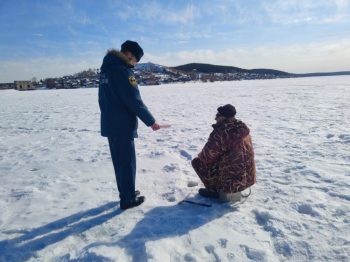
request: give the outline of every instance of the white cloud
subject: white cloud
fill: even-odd
[[[318,42],[308,44],[304,44],[284,46],[263,46],[252,48],[235,48],[219,51],[212,49],[202,49],[193,51],[185,50],[179,52],[157,53],[146,53],[141,62],[152,62],[164,65],[173,66],[194,62],[236,66],[249,69],[256,68],[270,68],[295,73],[319,72],[342,71],[350,71],[350,38],[348,39],[339,39],[338,41]],[[73,74],[89,68],[99,68],[106,50],[94,52],[76,58],[68,57],[43,58],[23,60],[21,61],[1,61],[0,66],[0,82],[11,82],[15,80],[28,80],[35,76],[38,79]]]
[[[228,49],[221,51],[217,51],[210,49],[206,49],[191,51],[185,51],[161,54],[146,54],[143,61],[149,61],[170,66],[174,66],[192,62],[209,63],[221,65],[230,65],[249,69],[256,68],[268,68],[286,71],[293,73],[321,72],[330,71],[345,71],[350,70],[350,39],[346,39],[335,42],[320,42],[303,45],[275,46],[264,46],[252,48],[246,48]]]
[[[320,0],[316,1],[310,0],[305,0],[301,1],[297,0],[277,0],[275,1],[266,1],[262,2],[262,7],[271,21],[275,23],[282,24],[316,24],[337,23],[342,21],[349,20],[350,16],[349,9],[349,0]]]
[[[198,15],[197,10],[196,12],[196,7],[192,5],[187,5],[184,10],[168,12],[168,13],[163,15],[163,20],[170,23],[177,23],[186,24],[192,22]]]
[[[89,68],[96,68],[100,67],[104,53],[86,58],[69,58],[65,57],[49,58],[43,58],[31,59],[18,61],[1,61],[0,66],[0,82],[12,82],[15,80],[29,80],[33,77],[40,79],[50,77],[54,77],[72,74],[85,70]]]
[[[124,20],[133,19],[135,18],[143,20],[154,23],[177,24],[187,24],[192,22],[200,16],[199,12],[197,7],[191,4],[186,5],[183,9],[175,9],[165,5],[158,2],[152,1],[147,1],[147,2],[137,6],[133,5],[127,5],[127,4],[120,6],[120,5],[113,7],[118,10],[117,13],[118,17]]]

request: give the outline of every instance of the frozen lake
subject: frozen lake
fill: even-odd
[[[99,110],[97,100],[97,89],[55,90],[22,92],[11,90],[0,90],[0,261],[255,261],[350,261],[350,76],[331,77],[204,83],[193,83],[140,87],[143,99],[159,123],[172,124],[171,128],[154,132],[139,121],[139,137],[136,141],[138,165],[137,187],[146,197],[146,202],[139,207],[120,213],[118,195],[107,140],[99,135]],[[257,184],[252,187],[252,196],[238,205],[219,204],[196,195],[201,185],[189,162],[203,147],[211,131],[217,107],[228,103],[236,105],[237,117],[250,127],[255,150],[257,169]],[[177,203],[185,198],[212,204],[211,208]],[[188,186],[198,181],[198,186]]]

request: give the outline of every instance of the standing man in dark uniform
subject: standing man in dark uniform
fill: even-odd
[[[100,73],[99,96],[99,104],[101,112],[101,135],[108,138],[109,145],[117,183],[120,199],[120,205],[121,209],[128,209],[142,204],[145,200],[145,196],[140,196],[140,192],[135,190],[136,166],[136,158],[134,140],[137,136],[138,118],[155,131],[160,129],[154,118],[142,101],[138,87],[137,81],[131,69],[139,62],[144,53],[142,49],[137,42],[127,40],[122,45],[120,51],[114,50],[109,50],[103,60]]]

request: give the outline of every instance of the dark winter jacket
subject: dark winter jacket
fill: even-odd
[[[251,186],[256,183],[256,172],[253,147],[250,135],[249,136],[250,130],[243,122],[234,118],[227,118],[222,123],[213,125],[214,129],[210,135],[208,141],[198,156],[191,162],[195,170],[202,179],[202,180],[214,178],[215,180],[215,190],[224,192],[225,193],[233,193],[241,191]]]
[[[99,90],[99,103],[101,114],[101,135],[107,137],[133,138],[137,136],[137,131],[138,123],[137,117],[141,119],[148,127],[155,123],[155,119],[144,104],[141,98],[136,79],[131,69],[133,67],[123,53],[115,50],[111,50],[105,55],[101,68]]]

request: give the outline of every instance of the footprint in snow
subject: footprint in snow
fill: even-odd
[[[262,226],[265,231],[270,233],[272,237],[282,236],[283,238],[283,233],[280,229],[276,228],[273,224],[273,220],[274,220],[269,212],[264,211],[260,211],[256,209],[252,211],[255,215],[256,222],[261,226]]]
[[[342,134],[337,137],[341,140],[342,140],[342,143],[349,144],[350,142],[350,135],[346,134]]]
[[[297,211],[302,214],[306,214],[314,217],[319,216],[319,213],[313,209],[311,205],[309,204],[300,204],[299,206],[298,204]]]
[[[205,245],[205,250],[206,250],[208,254],[212,255],[214,257],[215,261],[221,261],[218,255],[215,251],[215,247],[212,245],[207,245],[206,247]]]
[[[332,138],[336,135],[332,134],[329,134],[325,137],[328,139]]]
[[[198,261],[194,258],[196,257],[194,257],[189,253],[187,253],[184,257],[184,261],[189,262],[195,262]]]
[[[228,241],[229,240],[222,238],[218,240],[218,242],[222,248],[226,248],[227,247],[227,243]]]
[[[175,202],[176,200],[175,194],[173,193],[166,193],[162,195],[168,202]]]
[[[177,164],[172,163],[168,165],[165,165],[163,168],[164,171],[169,172],[175,172],[175,171],[180,169],[178,168]]]
[[[192,160],[192,156],[186,151],[184,150],[180,150],[180,155],[188,160]]]
[[[262,251],[255,249],[249,247],[245,245],[241,245],[241,247],[245,252],[246,256],[250,259],[254,261],[267,261],[266,258],[266,253],[263,251]]]

